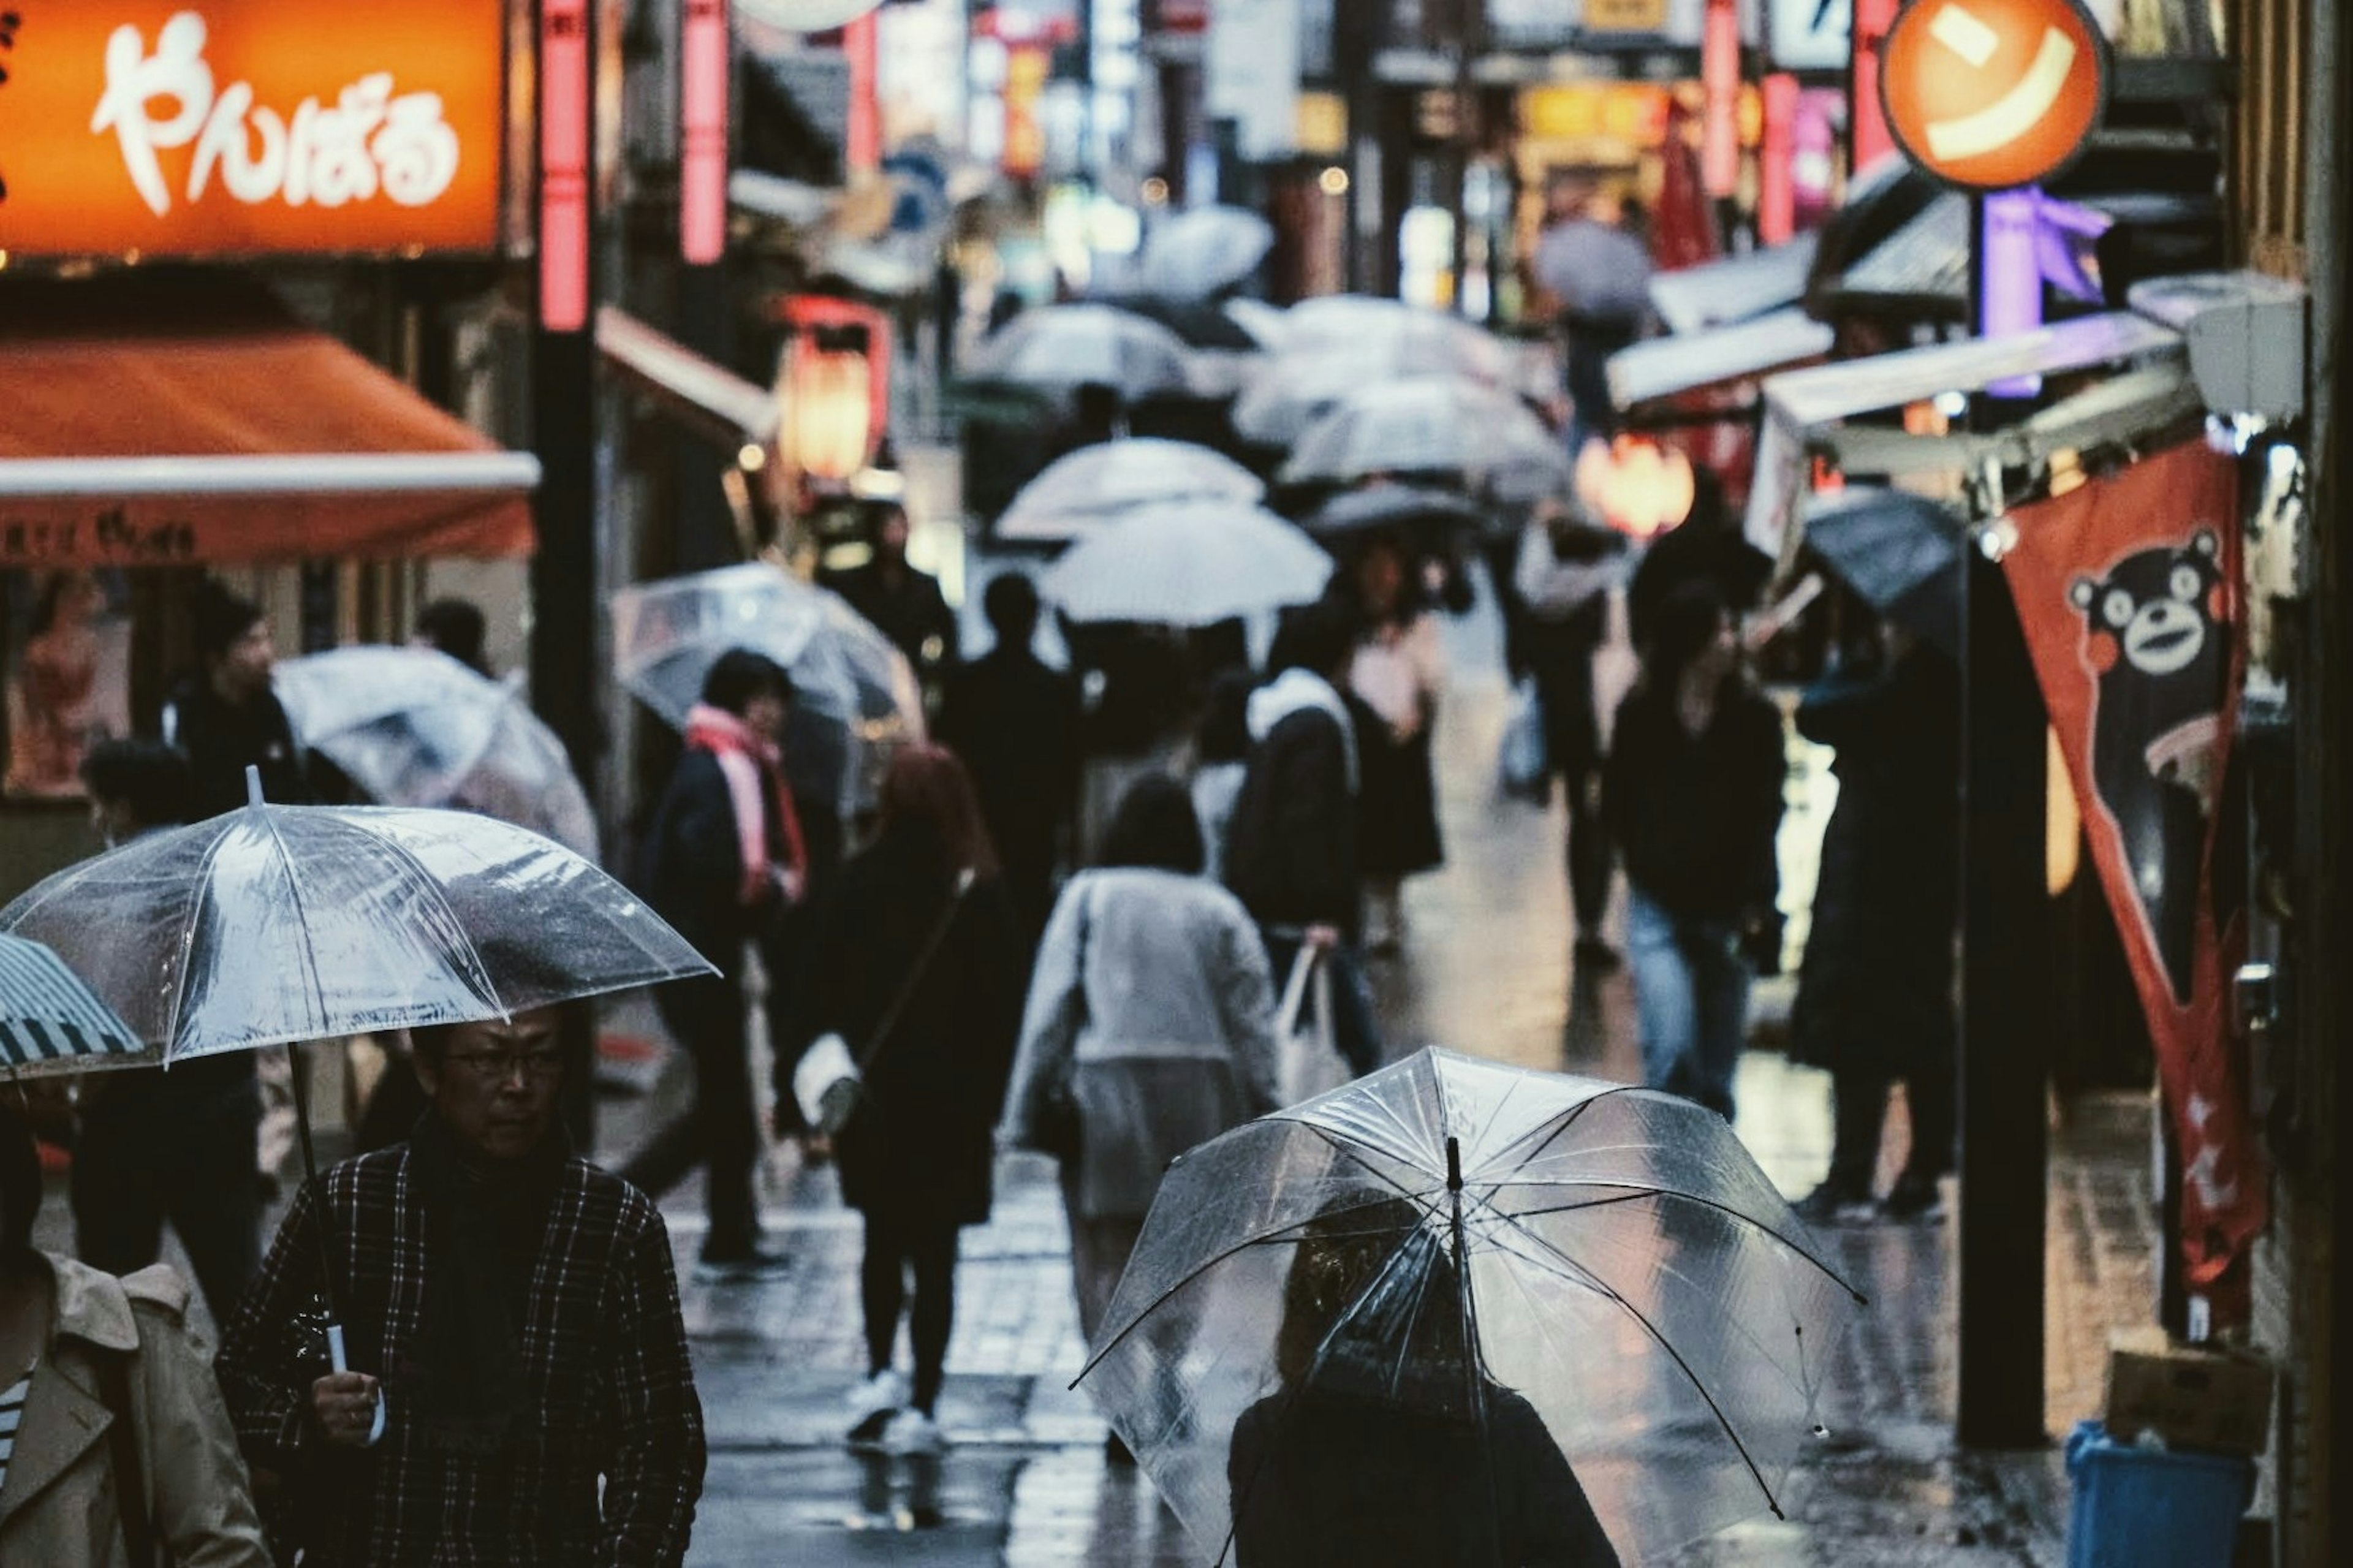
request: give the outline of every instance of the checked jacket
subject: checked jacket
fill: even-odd
[[[523,1438],[487,1458],[439,1450],[403,1421],[404,1388],[416,1388],[427,1272],[435,1237],[403,1144],[338,1165],[301,1193],[225,1338],[217,1369],[249,1462],[274,1475],[301,1514],[306,1564],[342,1568],[422,1564],[494,1568],[663,1568],[682,1562],[704,1473],[705,1444],[666,1229],[653,1204],[628,1184],[575,1156],[563,1168],[532,1272],[521,1336],[531,1412]],[[310,1413],[309,1388],[325,1366],[319,1253],[323,1207],[335,1309],[344,1328],[351,1368],[382,1380],[388,1422],[379,1445],[361,1451],[328,1446]]]

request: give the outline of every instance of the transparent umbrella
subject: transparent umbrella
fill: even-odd
[[[799,696],[797,722],[805,713],[820,721],[807,728],[814,742],[833,758],[842,811],[851,816],[863,805],[892,748],[923,736],[921,698],[912,669],[894,646],[839,597],[763,561],[628,587],[612,595],[615,657],[619,682],[674,728],[683,728],[712,663],[731,647],[751,648],[774,659],[790,673]],[[788,763],[807,764],[799,741],[787,735]]]
[[[1566,491],[1574,471],[1563,445],[1534,413],[1512,395],[1459,377],[1425,377],[1360,386],[1339,399],[1299,437],[1279,477],[1284,483],[1345,483],[1377,474],[1458,474],[1477,488],[1518,493],[1540,478]]]
[[[1188,500],[1148,504],[1081,541],[1042,575],[1040,594],[1077,622],[1131,622],[1176,626],[1204,626],[1312,601],[1321,594],[1334,571],[1331,558],[1294,526],[1264,509],[1236,501]]]
[[[364,645],[280,662],[273,674],[274,689],[301,744],[325,756],[374,801],[386,805],[445,807],[476,812],[532,829],[593,860],[598,853],[595,816],[560,740],[530,710],[518,679],[494,682],[437,649]]]
[[[1142,437],[1087,446],[1053,462],[1020,490],[997,522],[995,535],[1005,540],[1060,541],[1079,536],[1141,505],[1169,500],[1208,500],[1252,504],[1263,497],[1264,486],[1258,477],[1220,453],[1196,444]]]
[[[1492,341],[1444,317],[1436,330],[1413,318],[1375,312],[1356,336],[1320,331],[1285,335],[1271,363],[1250,378],[1238,395],[1231,416],[1237,435],[1259,446],[1283,447],[1297,441],[1316,420],[1354,394],[1372,386],[1431,377],[1462,378],[1484,385],[1502,385],[1510,365]]]
[[[1292,1110],[1245,1126],[1184,1156],[1170,1168],[1081,1379],[1209,1560],[1255,1567],[1310,1561],[1584,1564],[1658,1554],[1763,1509],[1777,1510],[1788,1471],[1820,1428],[1815,1410],[1839,1338],[1862,1300],[1818,1258],[1809,1234],[1720,1118],[1676,1097],[1430,1051]]]
[[[124,1021],[42,943],[18,937],[0,936],[0,1076],[13,1078],[79,1073],[104,1067],[149,1065],[158,1059]]]
[[[1411,374],[1461,374],[1499,384],[1512,377],[1512,353],[1500,340],[1460,318],[1388,299],[1354,295],[1331,295],[1303,300],[1286,314],[1283,341],[1285,351],[1302,353],[1380,350],[1394,353]]]
[[[1264,259],[1274,244],[1274,230],[1263,216],[1243,208],[1214,205],[1188,210],[1161,221],[1145,240],[1139,270],[1144,286],[1155,293],[1183,299],[1205,299],[1248,278]]]
[[[963,372],[969,379],[1060,390],[1094,383],[1113,386],[1130,403],[1161,394],[1186,392],[1193,384],[1190,359],[1185,343],[1168,328],[1138,315],[1097,302],[1047,306],[1024,312],[979,345],[967,359]]]

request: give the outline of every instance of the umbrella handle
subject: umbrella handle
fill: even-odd
[[[329,1322],[325,1330],[332,1372],[342,1373],[349,1371],[343,1326],[339,1323]],[[366,1445],[373,1447],[381,1440],[386,1426],[387,1417],[385,1403],[380,1395],[375,1400],[373,1419]]]

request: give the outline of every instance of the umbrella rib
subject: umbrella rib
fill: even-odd
[[[502,1021],[511,1017],[477,946],[439,883],[406,847],[385,836],[369,833],[371,839],[386,848],[410,870],[419,887],[430,894],[462,948],[475,973],[480,978],[484,997]]]
[[[308,941],[309,925],[296,859],[265,805],[261,810],[262,819],[285,868],[297,920],[307,939],[301,945],[303,965],[308,974],[316,1005],[321,1032],[324,1032],[330,1011],[315,952]],[[216,842],[216,847],[227,836],[225,832]],[[208,854],[206,865],[210,866],[213,858]],[[301,1071],[298,1062],[293,1070]]]
[[[1752,1456],[1714,1396],[1673,1344],[1641,1310],[1597,1274],[1572,1258],[1533,1230],[1497,1210],[1482,1197],[1480,1201],[1499,1219],[1589,1282],[1596,1290],[1628,1312],[1685,1376],[1733,1445],[1766,1498],[1767,1505],[1778,1520],[1787,1517]]]
[[[1679,1189],[1583,1177],[1561,1184],[1616,1190],[1618,1196],[1521,1211],[1514,1215],[1494,1208],[1497,1217],[1517,1224],[1519,1219],[1539,1217],[1650,1198],[1671,1199],[1700,1205],[1736,1218],[1767,1236],[1810,1263],[1843,1289],[1860,1305],[1869,1306],[1869,1299],[1813,1252],[1767,1224],[1726,1204]],[[1486,1188],[1489,1194],[1503,1185],[1524,1184],[1493,1183]]]
[[[1239,1241],[1207,1258],[1167,1289],[1093,1353],[1067,1387],[1072,1391],[1151,1316],[1152,1312],[1212,1269],[1255,1247],[1282,1244],[1289,1235],[1330,1215],[1342,1215],[1393,1201],[1385,1194],[1342,1206],[1324,1210]],[[1403,1194],[1411,1202],[1421,1202],[1409,1194]]]

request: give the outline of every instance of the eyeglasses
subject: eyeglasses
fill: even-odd
[[[560,1051],[553,1047],[518,1052],[471,1053],[450,1056],[447,1060],[487,1082],[504,1083],[519,1072],[527,1081],[544,1081],[560,1075],[564,1060]]]

